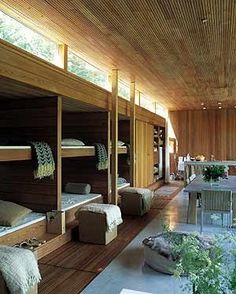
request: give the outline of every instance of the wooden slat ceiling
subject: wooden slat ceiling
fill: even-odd
[[[103,68],[110,69],[117,66],[127,80],[135,79],[140,90],[151,96],[171,110],[190,109],[202,108],[201,103],[205,103],[207,107],[212,108],[217,107],[217,102],[222,102],[222,107],[234,107],[236,103],[236,1],[232,0],[112,0],[17,0],[1,0],[8,6],[37,28],[66,43],[72,48],[80,52],[82,56],[86,56],[91,62],[99,64]]]

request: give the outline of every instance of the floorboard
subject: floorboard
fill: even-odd
[[[40,268],[43,279],[39,286],[39,294],[52,294],[56,293],[63,294],[63,293],[74,294],[80,293],[87,285],[93,279],[102,271],[106,268],[111,261],[125,248],[142,229],[158,215],[161,211],[177,194],[182,189],[182,185],[175,184],[171,186],[176,186],[176,189],[171,190],[168,195],[158,195],[154,197],[153,206],[149,213],[141,217],[124,217],[124,221],[122,225],[119,226],[117,238],[106,246],[102,245],[86,244],[75,241],[69,242],[40,260]]]

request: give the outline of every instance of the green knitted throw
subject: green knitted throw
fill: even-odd
[[[99,143],[95,143],[94,145],[95,147],[97,163],[96,166],[98,170],[104,170],[108,168],[108,157],[106,148],[104,144]]]
[[[32,158],[34,165],[34,178],[37,179],[41,179],[45,177],[53,176],[53,174],[55,170],[55,164],[52,152],[50,147],[47,143],[43,142],[30,142],[30,143],[32,150]]]

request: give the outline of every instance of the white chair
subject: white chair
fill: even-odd
[[[202,190],[201,195],[201,220],[200,231],[202,234],[203,228],[203,217],[205,212],[208,213],[221,213],[222,217],[222,221],[223,219],[223,214],[227,214],[227,226],[229,229],[232,225],[232,191],[215,190]]]

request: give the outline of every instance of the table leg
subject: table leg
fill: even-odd
[[[188,211],[187,222],[191,224],[197,224],[197,192],[193,192],[189,193],[189,198]]]
[[[235,228],[236,224],[236,193],[233,193],[232,196],[232,203],[233,217],[233,225]]]

